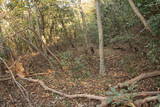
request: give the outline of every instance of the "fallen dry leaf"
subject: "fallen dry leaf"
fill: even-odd
[[[15,67],[16,75],[22,78],[24,78],[26,76],[25,71],[25,70],[22,63],[18,62],[15,64]]]
[[[48,73],[52,73],[56,71],[49,69],[47,71]]]
[[[87,82],[83,82],[82,80],[81,84],[84,86],[88,85],[88,83]]]

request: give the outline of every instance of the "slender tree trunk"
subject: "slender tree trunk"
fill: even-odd
[[[46,50],[44,45],[46,45],[46,42],[44,30],[44,16],[41,12],[36,2],[36,1],[31,2],[33,3],[33,8],[32,6],[33,13],[34,13],[36,17],[35,16],[36,22],[36,31],[38,35],[38,37],[37,37],[39,41],[39,46],[45,53]]]
[[[96,4],[96,8],[97,20],[98,29],[99,37],[99,48],[100,62],[100,69],[99,73],[102,75],[106,74],[105,73],[104,58],[104,49],[103,34],[103,30],[101,16],[100,5],[100,1],[99,0],[95,0]]]
[[[84,35],[85,45],[84,45],[87,50],[89,46],[89,44],[88,46],[89,42],[87,36],[87,25],[85,17],[85,14],[81,5],[81,0],[79,0],[79,7],[82,20],[82,26],[83,24],[82,29],[84,33]]]
[[[63,20],[61,22],[63,28],[64,28],[66,35],[67,36],[65,36],[72,48],[76,48],[73,42],[72,41],[73,38],[71,37],[70,36],[68,32],[67,28]]]
[[[149,24],[147,22],[143,16],[140,12],[139,10],[135,5],[133,1],[134,0],[128,0],[129,3],[132,9],[135,13],[137,16],[141,21],[144,25],[146,29],[150,31],[152,34],[152,31]]]

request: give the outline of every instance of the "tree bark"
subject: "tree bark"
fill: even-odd
[[[35,0],[31,3],[33,3],[33,8],[32,6],[33,13],[34,13],[36,17],[35,16],[36,24],[36,31],[38,35],[37,39],[38,39],[40,49],[41,48],[45,53],[46,49],[45,50],[44,45],[46,45],[46,42],[44,28],[44,16],[40,10],[38,5]]]
[[[146,29],[150,31],[152,34],[152,31],[149,24],[147,22],[143,16],[140,12],[139,10],[135,5],[133,1],[134,0],[128,0],[129,3],[131,7],[134,12],[144,25]]]
[[[99,37],[99,48],[100,62],[100,69],[99,73],[102,75],[106,74],[105,73],[104,58],[104,49],[103,34],[103,30],[101,16],[100,5],[100,1],[99,0],[95,0],[96,4],[96,8],[97,20],[98,29]]]

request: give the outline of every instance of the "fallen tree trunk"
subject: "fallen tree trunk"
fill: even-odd
[[[141,21],[147,30],[148,30],[152,33],[151,27],[150,26],[147,22],[143,16],[140,12],[139,9],[138,9],[133,1],[134,0],[128,0],[129,3],[132,9],[137,16]]]
[[[153,71],[155,72],[148,73],[144,73],[132,79],[122,83],[120,83],[113,88],[122,88],[131,84],[134,84],[141,80],[152,77],[159,76],[160,76],[160,71]]]
[[[141,105],[147,103],[147,102],[156,101],[158,100],[158,96],[152,96],[154,97],[149,97],[139,100],[138,100],[133,103],[137,106],[135,107],[141,107]]]

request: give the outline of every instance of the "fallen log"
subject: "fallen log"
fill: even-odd
[[[153,71],[155,72],[145,73],[141,74],[138,76],[130,80],[128,80],[122,83],[120,83],[113,88],[122,88],[127,86],[131,84],[134,84],[141,80],[152,77],[159,76],[160,76],[160,71]]]
[[[141,105],[147,103],[147,102],[156,101],[158,100],[158,96],[151,96],[153,97],[148,97],[143,99],[137,100],[133,103],[137,106],[135,107],[141,107]]]

